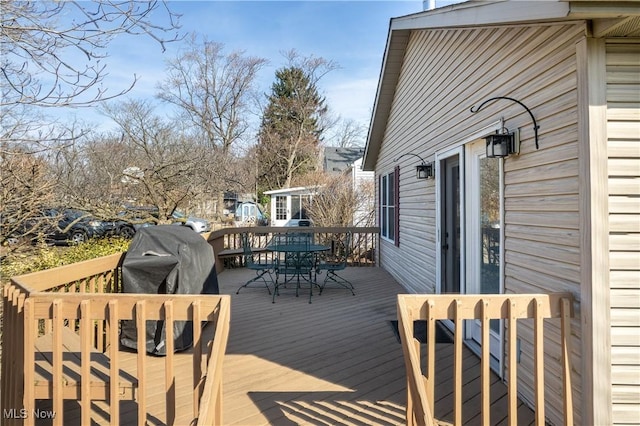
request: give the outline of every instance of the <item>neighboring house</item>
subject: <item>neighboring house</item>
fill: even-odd
[[[374,183],[375,175],[373,171],[364,171],[362,168],[363,159],[362,157],[353,162],[351,169],[351,176],[354,190],[358,195],[356,196],[358,204],[354,213],[353,226],[373,226],[373,220],[371,212],[373,211],[375,204],[375,185]]]
[[[353,164],[364,156],[364,148],[352,148],[330,147],[325,147],[323,151],[322,164],[323,171],[331,174],[342,173],[352,167]]]
[[[392,19],[364,159],[364,170],[376,170],[377,222],[381,229],[378,263],[412,293],[542,293],[568,291],[575,296],[576,320],[572,323],[575,419],[578,425],[640,424],[640,5],[636,2],[492,1],[464,3]],[[502,118],[509,132],[520,131],[521,153],[503,159],[487,158],[485,137],[503,130]],[[529,374],[518,375],[521,397],[532,404],[531,378],[534,370],[530,354],[532,330],[519,328],[520,364]],[[558,357],[556,341],[545,341],[547,357],[545,380],[547,394],[558,395],[562,386],[554,365]],[[494,323],[491,330],[497,344],[491,348],[500,375],[506,324]],[[562,424],[560,396],[547,398],[546,414],[551,424]],[[416,179],[417,158],[412,153],[436,166],[433,179]],[[530,110],[538,124],[539,150],[536,146],[532,117],[522,105],[504,98],[482,103],[497,96],[517,99]],[[476,347],[473,324],[464,332],[470,347]]]
[[[300,220],[309,220],[304,208],[307,203],[312,202],[313,195],[317,192],[315,188],[301,187],[267,190],[263,194],[271,196],[271,203],[270,207],[271,217],[270,226],[297,226]],[[364,148],[348,148],[324,147],[322,161],[323,169],[326,173],[333,174],[349,173],[355,190],[367,190],[367,182],[373,182],[374,176],[373,171],[363,171],[361,167]],[[356,226],[360,225],[364,226],[369,215],[364,203],[355,211],[353,222]]]

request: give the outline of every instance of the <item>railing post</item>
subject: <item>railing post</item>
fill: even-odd
[[[434,301],[430,299],[426,301],[426,317],[428,320],[427,336],[429,337],[427,347],[427,390],[426,388],[430,412],[434,414],[435,388],[435,344],[436,340],[435,317],[433,312],[435,307]]]

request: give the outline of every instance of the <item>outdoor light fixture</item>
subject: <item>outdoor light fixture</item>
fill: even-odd
[[[412,153],[405,153],[395,159],[394,162],[396,162],[404,156],[409,155],[413,155],[421,160],[421,164],[416,166],[416,175],[417,179],[427,179],[435,177],[435,168],[433,162],[425,162],[419,155]]]
[[[423,164],[416,166],[417,175],[417,179],[426,179],[433,178],[434,176],[434,164],[430,162],[429,163]]]
[[[489,135],[485,137],[486,143],[486,156],[489,158],[503,158],[508,156],[511,154],[519,154],[520,146],[519,133],[519,129],[513,133],[509,132],[504,126],[504,120],[501,120],[502,123],[501,130]]]
[[[504,119],[501,119],[501,130],[489,135],[485,137],[486,143],[486,154],[488,158],[503,158],[513,154],[519,154],[520,146],[519,129],[515,132],[511,133],[504,127]],[[479,112],[482,107],[489,102],[500,99],[510,100],[523,106],[530,115],[533,120],[536,150],[538,147],[538,131],[539,127],[531,111],[521,102],[515,99],[508,97],[493,97],[483,102],[476,108],[472,106],[470,110],[473,114]]]

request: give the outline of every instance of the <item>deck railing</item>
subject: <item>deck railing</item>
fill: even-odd
[[[516,295],[398,295],[398,320],[407,376],[407,425],[434,425],[435,377],[436,320],[450,320],[454,323],[453,396],[454,425],[462,425],[462,394],[463,380],[462,355],[464,322],[468,320],[479,321],[481,329],[481,382],[482,394],[481,403],[482,425],[492,425],[490,405],[490,320],[495,319],[507,319],[506,345],[508,388],[508,416],[510,425],[517,425],[518,384],[518,321],[532,318],[534,335],[533,340],[535,407],[537,425],[545,426],[544,341],[544,320],[552,318],[560,320],[561,369],[563,374],[564,425],[573,425],[573,412],[570,358],[570,319],[573,315],[571,294],[558,294]],[[422,354],[420,341],[415,338],[413,323],[418,320],[426,321],[426,345]]]
[[[295,227],[251,226],[249,227],[225,228],[209,233],[207,240],[213,247],[216,258],[216,267],[219,273],[227,266],[238,264],[242,265],[242,234],[247,232],[252,249],[259,252],[263,249],[275,234],[298,232],[313,233],[316,241],[321,244],[328,244],[336,235],[351,232],[351,240],[349,250],[349,266],[371,266],[376,264],[376,243],[380,228],[374,227],[320,227],[316,226],[306,227]]]
[[[178,356],[190,356],[192,403],[186,405],[194,411],[186,414],[196,424],[221,424],[222,413],[221,386],[222,363],[229,332],[230,298],[225,295],[162,295],[117,293],[121,287],[120,270],[123,253],[13,278],[3,291],[2,394],[3,424],[33,424],[40,410],[36,405],[36,400],[49,400],[54,424],[64,425],[64,400],[79,400],[81,409],[81,424],[92,423],[92,401],[108,401],[108,417],[102,413],[101,419],[109,418],[112,425],[120,424],[120,399],[136,400],[138,424],[147,424],[149,404],[157,405],[155,388],[153,398],[147,395],[148,381],[164,371],[164,423],[173,424],[179,414],[184,418],[178,399],[174,367]],[[122,321],[134,321],[137,329],[137,348],[146,348],[146,321],[164,321],[166,352],[164,359],[147,355],[145,350],[139,350],[135,358],[135,372],[124,368],[119,343],[119,334]],[[193,347],[186,353],[173,355],[175,321],[189,321],[193,326]]]

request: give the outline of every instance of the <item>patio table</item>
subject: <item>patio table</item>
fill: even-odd
[[[310,292],[309,303],[311,303],[311,299],[314,282],[309,275],[308,279],[305,274],[314,268],[315,262],[315,255],[320,252],[330,250],[331,246],[299,242],[277,243],[272,242],[266,246],[266,250],[278,253],[285,253],[285,257],[290,253],[293,257],[292,265],[284,265],[284,267],[277,266],[275,287],[273,295],[273,303],[275,303],[275,297],[278,292],[279,285],[283,285],[296,279],[296,296],[298,296],[298,291],[300,287],[300,278],[310,283]],[[314,257],[311,266],[305,268],[304,261],[310,256]],[[279,276],[282,271],[285,275],[285,280],[279,284]],[[291,274],[291,278],[287,279],[287,274]]]

